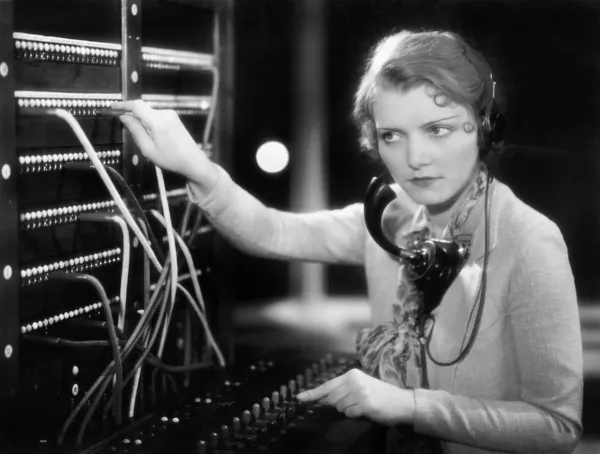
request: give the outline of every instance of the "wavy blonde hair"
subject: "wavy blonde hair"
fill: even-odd
[[[402,90],[407,90],[424,84],[434,87],[434,101],[439,105],[447,105],[450,101],[467,107],[478,121],[478,143],[481,161],[488,163],[500,148],[502,144],[492,144],[486,135],[490,128],[489,119],[494,90],[490,67],[484,56],[468,44],[457,34],[446,31],[413,32],[405,30],[383,39],[374,47],[358,89],[355,94],[353,116],[359,130],[361,148],[368,152],[377,152],[377,141],[371,107],[373,99],[381,89],[393,87]]]

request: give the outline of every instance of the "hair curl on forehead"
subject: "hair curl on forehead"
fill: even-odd
[[[367,62],[367,66],[355,95],[353,115],[359,130],[361,147],[368,152],[376,151],[377,145],[374,121],[371,110],[372,102],[381,90],[391,88],[406,90],[424,85],[432,87],[432,99],[440,106],[456,103],[464,106],[477,118],[491,106],[493,88],[490,68],[484,57],[455,33],[438,31],[420,32],[412,32],[406,30],[386,37],[377,44]],[[480,155],[483,159],[489,150],[484,149],[483,128],[478,125]]]

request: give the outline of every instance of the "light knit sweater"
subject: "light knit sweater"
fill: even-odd
[[[427,365],[430,389],[415,389],[416,409],[414,427],[415,432],[436,436],[444,440],[444,452],[466,454],[500,452],[536,453],[572,453],[582,434],[581,420],[583,377],[581,332],[574,281],[563,237],[554,223],[518,199],[507,186],[495,180],[492,187],[490,221],[490,249],[485,307],[478,336],[471,352],[460,364],[441,368],[428,359]],[[238,248],[255,255],[274,258],[365,265],[373,327],[390,320],[396,290],[398,263],[372,240],[365,227],[362,204],[357,203],[342,209],[296,214],[268,208],[232,181],[226,171],[219,167],[219,181],[211,193],[200,201],[193,184],[188,185],[188,194],[206,214],[215,228]],[[431,343],[432,355],[439,361],[453,361],[466,341],[474,318],[470,316],[480,290],[484,251],[484,223],[482,215],[476,230],[470,258],[434,313],[436,322]],[[384,226],[391,236],[408,225],[417,206],[401,191],[397,189],[398,197],[386,212]]]

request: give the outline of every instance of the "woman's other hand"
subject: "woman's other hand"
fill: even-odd
[[[297,396],[301,402],[317,401],[321,404],[333,406],[350,418],[366,417],[376,422],[390,426],[401,424],[413,425],[415,409],[413,392],[387,383],[372,377],[357,369],[352,369],[346,373],[327,382],[314,389],[302,393]]]
[[[209,192],[216,184],[218,176],[217,169],[208,158],[205,153],[201,151],[174,110],[155,110],[142,100],[115,102],[111,107],[128,111],[119,118],[131,133],[142,154],[162,169],[178,173],[200,186],[204,191]]]

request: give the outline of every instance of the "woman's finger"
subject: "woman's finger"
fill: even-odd
[[[336,377],[321,385],[316,388],[303,392],[297,395],[297,398],[303,402],[310,401],[319,400],[329,395],[330,392],[341,385],[345,382],[345,377],[343,374],[342,376]]]
[[[352,407],[356,407],[357,406],[357,402],[356,397],[350,394],[348,394],[345,396],[336,403],[336,408],[339,412],[346,413],[347,410]]]
[[[333,406],[337,405],[339,401],[347,397],[350,393],[349,387],[342,383],[340,386],[332,390],[329,394],[326,399],[329,405]]]
[[[145,126],[141,123],[139,119],[130,115],[121,115],[120,119],[131,133],[135,142],[139,148],[146,157],[151,157],[154,151],[155,146],[153,140],[150,136]]]
[[[159,113],[150,107],[150,105],[140,99],[137,100],[112,103],[111,108],[125,110],[133,113],[145,128],[151,131],[158,125],[160,124]]]

